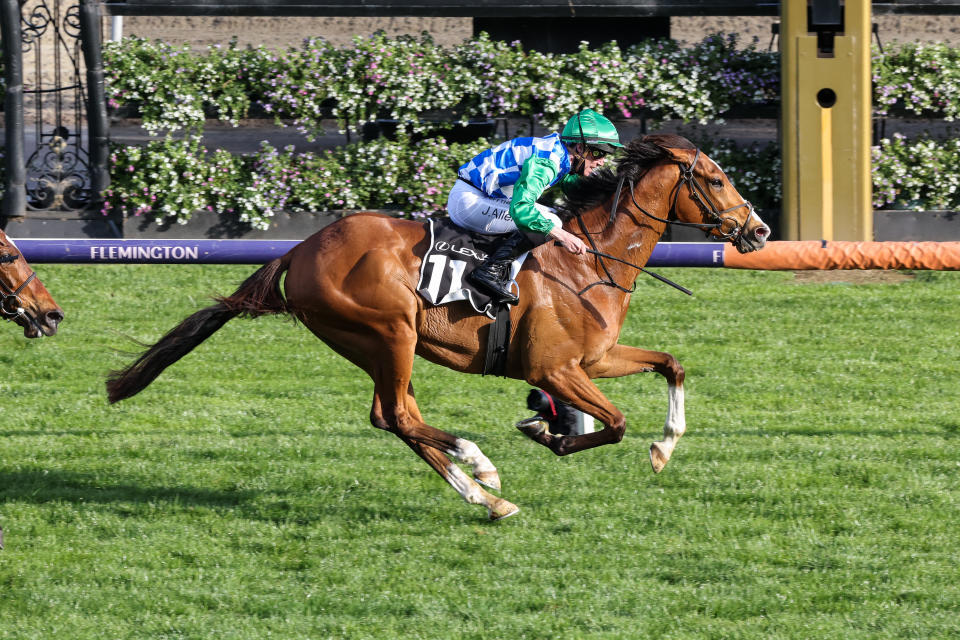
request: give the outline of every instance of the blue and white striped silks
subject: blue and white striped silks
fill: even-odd
[[[551,185],[555,184],[572,169],[569,155],[557,132],[543,137],[523,137],[512,139],[481,153],[460,167],[459,176],[463,178],[491,197],[510,200],[513,192],[513,186],[520,177],[523,163],[532,156],[548,159],[559,169]]]

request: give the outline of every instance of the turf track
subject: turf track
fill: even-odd
[[[367,424],[371,387],[365,377],[295,324],[277,318],[232,322],[136,398],[108,407],[102,387],[106,371],[130,362],[128,336],[150,343],[215,293],[230,292],[252,267],[40,265],[40,275],[68,314],[57,338],[29,342],[11,325],[0,326],[0,518],[7,548],[0,553],[0,638],[939,638],[960,637],[960,480],[960,391],[960,273],[923,273],[907,281],[857,285],[797,281],[791,273],[677,269],[662,272],[696,291],[692,300],[648,278],[640,281],[622,341],[672,352],[687,366],[687,432],[664,474],[651,474],[645,450],[660,433],[666,408],[665,383],[651,374],[600,383],[627,416],[628,431],[623,443],[560,459],[522,437],[511,424],[526,414],[522,382],[461,376],[418,361],[413,384],[428,422],[476,441],[502,472],[504,496],[522,507],[517,517],[489,525],[481,508],[467,505],[397,439]]]

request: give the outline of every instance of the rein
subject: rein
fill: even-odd
[[[608,280],[601,280],[588,285],[578,292],[578,297],[594,286],[601,285],[613,287],[631,295],[636,289],[636,281],[629,290],[617,283],[603,260],[607,259],[621,263],[636,269],[689,295],[693,295],[692,291],[660,275],[645,268],[625,260],[600,251],[596,247],[591,235],[584,227],[582,220],[578,214],[577,219],[592,248],[587,250],[587,253],[597,256]],[[562,246],[560,242],[554,243]]]
[[[601,263],[603,258],[619,262],[639,270],[689,295],[693,295],[692,291],[656,273],[627,261],[605,253],[594,250],[587,250],[587,253],[595,255],[601,258]],[[579,295],[594,286],[600,284],[610,286],[614,286],[626,292],[631,293],[636,289],[635,285],[629,290],[615,283],[611,277],[610,282],[603,281],[599,281],[586,287],[577,294]]]
[[[704,215],[713,221],[709,223],[694,223],[659,217],[647,211],[636,201],[634,179],[629,179],[630,195],[633,205],[642,213],[652,219],[671,225],[683,226],[701,229],[708,233],[715,230],[723,240],[730,240],[736,244],[743,242],[750,243],[743,234],[745,226],[740,224],[733,216],[725,215],[742,207],[749,207],[752,211],[752,205],[747,201],[723,210],[718,210],[704,188],[695,178],[694,171],[700,158],[700,151],[697,147],[693,161],[689,166],[679,161],[680,175],[671,193],[672,202],[670,212],[676,211],[681,188],[686,184],[693,198]],[[633,293],[636,288],[636,282],[629,290],[615,281],[603,259],[609,259],[637,269],[691,296],[691,291],[658,274],[624,260],[599,251],[593,239],[593,234],[587,230],[580,213],[576,217],[579,227],[587,239],[591,247],[587,252],[597,256],[606,278],[589,285],[577,293],[581,295],[595,285],[611,286],[627,293]],[[623,185],[627,179],[624,174],[619,179],[612,203],[609,217],[599,236],[614,222]],[[732,220],[734,228],[725,233],[724,228]]]

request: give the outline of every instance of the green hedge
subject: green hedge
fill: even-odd
[[[183,141],[159,140],[144,146],[115,147],[112,157],[112,185],[106,193],[105,213],[115,209],[126,216],[150,216],[160,220],[171,218],[184,223],[198,211],[232,213],[255,228],[266,228],[275,211],[316,211],[365,208],[396,209],[415,218],[443,210],[459,166],[490,145],[485,139],[467,144],[449,144],[442,138],[431,138],[415,143],[378,139],[369,143],[354,143],[318,154],[295,152],[292,146],[280,151],[263,142],[259,154],[238,156],[219,150],[209,154],[195,137]],[[777,206],[779,199],[779,158],[773,146],[743,150],[725,142],[717,142],[708,152],[726,167],[744,194],[760,208]]]
[[[592,50],[585,42],[575,54],[546,54],[522,49],[517,43],[494,42],[484,35],[447,50],[438,46],[427,36],[389,38],[380,33],[339,48],[319,39],[306,40],[301,48],[279,52],[263,48],[211,47],[203,54],[137,38],[109,44],[105,50],[111,106],[136,103],[148,129],[200,131],[208,115],[236,124],[255,105],[281,123],[294,122],[309,138],[321,130],[321,120],[333,117],[341,129],[383,117],[397,120],[402,140],[349,145],[323,154],[298,154],[269,147],[250,157],[234,157],[221,151],[207,155],[196,139],[183,143],[159,140],[144,149],[116,148],[114,180],[107,204],[129,215],[172,216],[182,221],[200,210],[233,212],[254,226],[264,227],[275,210],[305,211],[350,208],[395,208],[416,216],[442,209],[457,166],[487,144],[448,145],[442,137],[412,144],[403,135],[435,126],[419,120],[441,111],[450,120],[463,122],[472,117],[534,116],[546,127],[559,127],[569,114],[586,105],[616,116],[707,122],[718,121],[733,106],[769,104],[779,98],[778,55],[758,50],[755,43],[741,48],[735,35],[714,35],[687,49],[671,41],[648,41],[625,50],[610,42]],[[937,115],[952,121],[960,107],[960,66],[956,50],[941,44],[905,44],[874,55],[874,103],[877,114]],[[920,141],[912,145],[897,137],[874,149],[875,207],[958,208],[956,142]],[[780,200],[780,160],[777,145],[739,149],[728,141],[712,140],[704,148],[722,164],[743,194],[761,208],[777,208]]]

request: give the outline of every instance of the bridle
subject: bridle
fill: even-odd
[[[612,203],[609,218],[601,231],[597,233],[588,231],[580,213],[576,215],[578,224],[592,248],[587,252],[597,256],[607,279],[592,283],[580,291],[578,295],[597,285],[611,286],[627,293],[633,293],[636,288],[636,282],[629,290],[616,282],[603,259],[609,259],[631,266],[692,296],[690,291],[666,278],[627,261],[599,251],[593,239],[592,235],[602,235],[614,222],[618,208],[622,189],[625,181],[629,183],[631,201],[638,210],[649,218],[671,225],[683,226],[701,229],[707,233],[716,231],[721,239],[730,240],[738,247],[745,243],[756,248],[744,233],[745,226],[729,213],[743,207],[748,207],[752,214],[753,208],[748,201],[720,211],[695,176],[694,172],[700,158],[700,149],[696,148],[693,162],[688,166],[678,159],[676,162],[680,170],[679,177],[671,192],[671,205],[667,218],[662,218],[647,211],[635,200],[635,181],[623,174],[619,179]],[[708,223],[692,223],[670,218],[670,214],[676,214],[680,192],[685,184],[693,199],[697,204]],[[725,226],[732,221],[732,226],[729,231],[725,231]]]
[[[28,315],[23,307],[22,301],[20,297],[21,292],[36,278],[36,273],[31,270],[31,273],[24,282],[14,289],[0,280],[0,314],[5,320],[10,321],[20,317],[24,318],[36,325],[37,323]],[[12,263],[19,259],[21,255],[0,255],[0,264],[7,264]],[[45,333],[42,328],[38,326],[42,333]]]
[[[719,210],[701,183],[696,179],[694,172],[700,158],[700,151],[697,147],[693,161],[689,166],[678,160],[677,164],[680,170],[679,178],[672,191],[670,213],[676,213],[680,192],[685,184],[692,198],[697,204],[705,218],[712,222],[706,223],[693,223],[667,218],[661,218],[647,211],[637,203],[634,194],[634,180],[629,180],[631,200],[636,208],[646,216],[667,224],[697,228],[709,233],[714,231],[718,233],[717,237],[723,240],[730,240],[737,246],[745,243],[756,249],[744,234],[745,227],[733,215],[724,215],[743,207],[748,207],[752,214],[753,206],[748,200],[727,209]],[[728,232],[724,230],[727,223],[732,223]],[[616,204],[610,213],[612,222]],[[625,177],[621,177],[621,185]],[[620,189],[618,184],[618,195]]]

